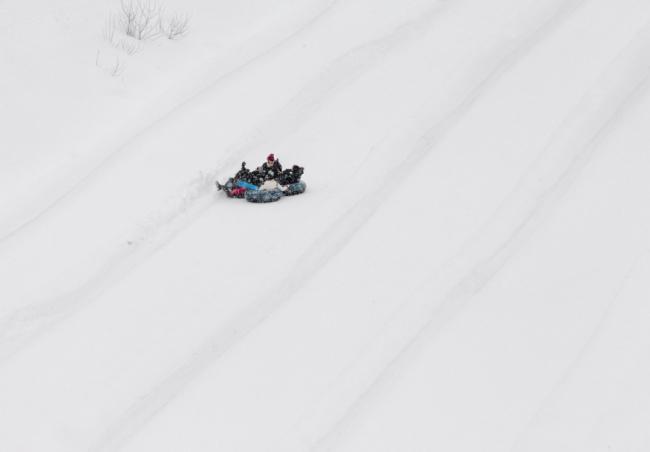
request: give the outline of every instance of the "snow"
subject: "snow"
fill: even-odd
[[[106,42],[102,29],[120,2],[4,0],[0,5],[0,119],[5,126],[0,141],[0,451],[383,451],[644,452],[650,450],[650,183],[648,179],[650,130],[650,4],[640,0],[457,0],[321,0],[165,1],[166,10],[191,14],[188,36],[142,42],[132,56]],[[213,186],[233,174],[243,160],[255,167],[271,151],[286,165],[304,165],[307,193],[264,206],[227,198]],[[110,66],[119,60],[124,69],[114,76]]]

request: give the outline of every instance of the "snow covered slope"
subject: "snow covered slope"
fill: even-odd
[[[196,0],[165,2],[167,10],[192,13],[187,37],[143,42],[132,55],[107,42],[102,31],[119,2],[0,2],[2,124],[0,150],[0,450],[15,451],[516,451],[650,451],[650,212],[649,151],[650,4],[640,0],[438,0],[247,0],[239,2]],[[308,193],[263,206],[229,199],[214,190],[214,179],[226,180],[244,160],[254,167],[271,151],[286,165],[304,165]]]

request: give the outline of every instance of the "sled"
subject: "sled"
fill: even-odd
[[[284,194],[277,182],[273,180],[267,181],[259,187],[255,187],[255,189],[250,189],[245,192],[245,197],[247,201],[255,203],[266,203],[278,201]]]
[[[283,192],[285,196],[291,196],[299,194],[304,193],[306,189],[306,185],[304,181],[299,181],[299,182],[288,185],[285,191]]]
[[[245,199],[250,202],[257,203],[266,203],[278,201],[280,199],[285,195],[280,189],[274,189],[272,190],[247,190],[245,193]]]

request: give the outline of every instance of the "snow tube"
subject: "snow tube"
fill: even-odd
[[[304,181],[299,181],[288,186],[284,193],[286,196],[290,196],[300,194],[306,191],[306,185]]]
[[[283,196],[283,192],[277,188],[270,190],[247,190],[245,193],[245,197],[247,201],[255,203],[267,203],[277,201]]]
[[[253,184],[241,180],[237,180],[235,184],[239,187],[244,188],[248,190],[257,190],[260,188],[259,187]]]

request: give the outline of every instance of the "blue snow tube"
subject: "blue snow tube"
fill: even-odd
[[[283,193],[287,196],[290,196],[300,194],[306,191],[306,183],[303,181],[299,181],[299,182],[291,184],[287,187],[287,190]]]
[[[255,203],[266,203],[273,202],[279,200],[283,196],[283,192],[279,189],[265,190],[247,190],[245,193],[245,197],[247,201]]]
[[[253,184],[240,180],[239,179],[236,183],[236,185],[240,187],[245,188],[248,190],[259,190],[259,187]]]

